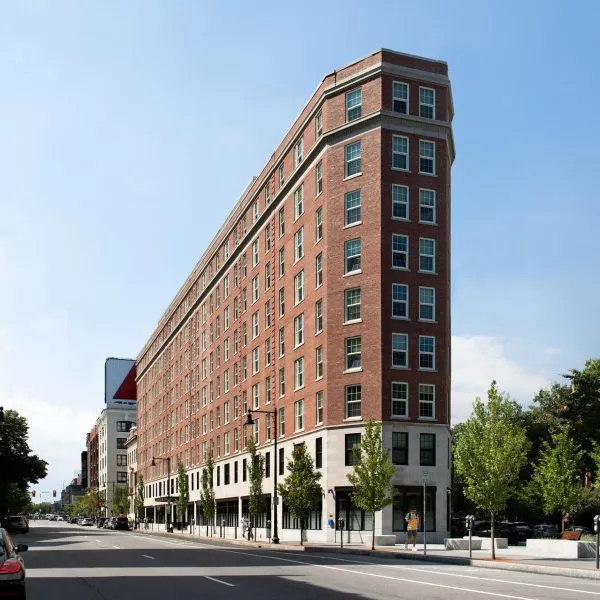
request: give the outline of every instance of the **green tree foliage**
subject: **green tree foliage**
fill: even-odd
[[[495,558],[494,529],[494,517],[504,512],[511,489],[514,485],[526,460],[529,443],[526,437],[524,429],[518,420],[517,406],[505,395],[499,392],[495,380],[488,391],[488,401],[485,405],[479,397],[475,400],[471,417],[465,422],[465,426],[454,448],[455,469],[465,484],[464,492],[466,497],[482,510],[490,513],[492,530],[492,558]]]
[[[383,447],[381,424],[369,419],[365,426],[365,431],[361,439],[361,443],[353,448],[353,452],[358,463],[353,467],[353,471],[347,475],[348,479],[353,486],[352,497],[354,504],[367,512],[371,512],[373,516],[372,549],[375,545],[375,513],[393,502],[393,488],[391,482],[395,469],[390,458],[389,451]]]
[[[323,492],[319,481],[322,475],[320,471],[316,470],[312,458],[306,449],[306,445],[302,443],[294,446],[292,456],[287,465],[288,474],[283,483],[278,485],[278,490],[291,513],[300,523],[301,546],[303,543],[303,532],[306,520],[319,501]]]
[[[210,448],[207,455],[206,465],[203,469],[201,479],[200,502],[202,513],[207,523],[207,535],[208,533],[208,525],[214,518],[216,510],[215,502],[214,481],[214,461],[212,451]]]
[[[189,502],[189,485],[188,476],[184,466],[180,459],[178,461],[178,484],[179,494],[177,504],[178,506],[179,520],[183,525],[187,520],[187,513]]]
[[[126,487],[114,486],[113,492],[112,513],[118,515],[126,515],[128,512],[128,507],[129,501],[128,490]]]
[[[89,510],[89,503],[87,497],[84,495],[76,497],[74,502],[72,506],[71,514],[76,517],[83,516],[93,515],[95,513]]]
[[[47,462],[32,453],[28,443],[29,427],[26,419],[13,410],[7,410],[4,414],[4,422],[0,424],[0,523],[3,523],[9,513],[21,512],[30,503],[30,495],[28,491],[28,485],[37,483],[47,475]]]
[[[565,431],[552,435],[552,444],[545,443],[539,462],[536,466],[534,480],[540,490],[545,512],[549,514],[556,511],[560,512],[562,525],[564,531],[564,515],[579,510],[585,502],[585,497],[577,479],[581,471],[584,453],[580,446]]]
[[[258,520],[258,516],[262,511],[264,504],[264,498],[262,486],[264,475],[264,456],[257,451],[257,447],[251,436],[247,441],[247,446],[249,454],[249,459],[247,468],[249,484],[249,504],[250,520],[254,529]]]
[[[144,517],[144,483],[143,476],[140,476],[135,492],[134,505],[134,512],[137,517],[141,519]]]
[[[85,498],[85,502],[86,510],[83,512],[88,516],[97,518],[101,514],[102,509],[106,508],[106,495],[105,490],[100,490],[97,488],[89,488],[86,493]]]

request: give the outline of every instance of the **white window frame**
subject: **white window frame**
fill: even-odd
[[[279,358],[282,358],[285,354],[285,328],[281,327],[278,334],[279,336],[279,341],[278,345],[279,351]]]
[[[260,287],[259,274],[258,274],[253,277],[252,282],[252,301],[253,305],[257,300],[258,302],[260,291]]]
[[[409,365],[409,343],[408,334],[398,333],[392,333],[392,368],[406,369]],[[395,360],[394,352],[399,352],[404,353],[404,360],[396,361]]]
[[[294,318],[294,347],[296,348],[300,346],[304,343],[304,312]]]
[[[419,320],[429,322],[435,322],[436,317],[435,312],[436,314],[436,291],[434,287],[419,286]],[[422,316],[421,309],[424,307],[431,307],[431,318],[426,318]],[[423,293],[427,293],[432,292],[432,301],[430,302],[423,299]]]
[[[323,300],[321,299],[315,302],[315,335],[320,334],[323,330]]]
[[[349,323],[360,322],[362,319],[362,295],[360,286],[353,288],[349,288],[344,290],[344,323]],[[352,319],[348,319],[348,312],[350,307],[354,307],[359,306],[359,317]],[[349,293],[358,290],[359,303],[354,302],[351,304],[348,302],[349,298]]]
[[[436,143],[430,140],[425,140],[419,139],[419,174],[434,176],[436,175]],[[421,161],[431,161],[431,170],[423,169],[424,163]],[[429,155],[429,151],[426,151],[426,148],[434,150],[432,156]]]
[[[259,240],[257,237],[252,243],[252,268],[256,267],[259,261]]]
[[[361,238],[356,238],[349,240],[344,241],[344,274],[347,275],[359,273],[361,272],[362,262],[362,245]],[[359,250],[357,254],[354,249],[352,254],[349,254],[349,249],[351,244],[354,245],[357,241]],[[358,256],[358,268],[349,268],[349,265],[355,267],[354,262]]]
[[[408,136],[394,135],[392,137],[392,170],[409,171],[409,157],[410,145]],[[405,166],[401,166],[403,162]],[[396,163],[398,160],[398,166]]]
[[[391,414],[392,418],[408,418],[409,392],[409,383],[393,381],[391,384]],[[404,410],[395,410],[403,406]]]
[[[360,420],[362,417],[362,384],[351,384],[344,387],[344,410],[345,420]],[[350,390],[356,388],[357,392],[356,397],[349,402]],[[351,412],[358,412],[358,414],[352,414],[351,416],[349,409],[351,406],[355,409]],[[358,406],[358,410],[356,410],[355,406]]]
[[[303,183],[294,191],[294,215],[296,220],[304,213],[303,192]]]
[[[285,167],[283,161],[279,166],[278,172],[279,184],[279,188],[281,189],[285,184]]]
[[[315,415],[316,425],[321,425],[323,422],[323,415],[324,411],[323,406],[323,391],[319,390],[321,391],[316,392],[315,399],[315,407],[316,413]]]
[[[305,384],[304,379],[304,357],[300,357],[294,361],[294,389],[298,390],[303,388]]]
[[[297,168],[301,163],[303,159],[303,137],[301,137],[294,147],[294,168]]]
[[[315,258],[315,285],[317,289],[323,285],[323,257],[321,252]]]
[[[346,122],[352,122],[362,117],[362,89],[358,88],[347,92],[345,96],[346,118]]]
[[[392,88],[392,108],[393,112],[400,114],[409,114],[410,110],[410,105],[409,101],[410,97],[410,88],[408,83],[399,81],[393,81]],[[396,110],[396,101],[405,102],[406,107],[405,111]],[[398,95],[396,93],[398,85],[398,91],[403,90],[406,92]]]
[[[431,238],[419,238],[419,272],[424,273],[436,273],[436,240]],[[426,259],[431,260],[431,269],[423,268],[422,259]],[[425,244],[432,246],[432,250],[425,248]]]
[[[436,120],[436,90],[428,87],[420,86],[419,89],[419,117],[432,120]],[[432,101],[430,102],[423,98],[423,92],[431,92],[432,96]],[[423,114],[423,109],[431,109],[431,116]]]
[[[362,145],[360,140],[346,145],[344,149],[344,175],[346,179],[357,176],[362,173]],[[359,165],[356,168],[355,165]]]
[[[436,390],[434,384],[419,384],[418,395],[419,393],[419,420],[435,420],[435,403]],[[431,400],[421,400],[422,388],[431,388],[427,391],[431,391],[433,392]],[[431,406],[431,415],[422,415],[422,406]]]
[[[402,234],[392,234],[392,269],[399,270],[407,270],[409,267],[409,236]],[[404,257],[404,266],[394,264],[394,256]],[[403,250],[394,248],[396,242],[402,242],[403,240],[405,243],[405,249]]]
[[[324,372],[323,350],[323,346],[318,346],[315,350],[315,367],[316,375],[315,379],[318,380],[324,377]]]
[[[436,224],[436,191],[431,189],[421,188],[419,190],[419,223]],[[430,219],[423,218],[423,212],[424,210],[432,212],[432,218]]]
[[[304,255],[304,249],[303,245],[304,237],[304,227],[301,227],[294,235],[294,263],[298,262]]]
[[[406,284],[402,284],[392,283],[392,318],[405,320],[409,318],[409,286]],[[403,314],[395,314],[397,306],[399,308],[398,312]]]
[[[315,197],[319,196],[323,190],[323,179],[322,166],[322,162],[319,162],[315,168],[315,190],[316,192]]]
[[[362,371],[362,340],[361,336],[353,336],[344,339],[344,372],[349,372]]]
[[[344,223],[345,227],[361,224],[362,220],[362,197],[361,190],[357,189],[346,193],[344,197],[344,216],[345,220]],[[357,217],[353,216],[357,211],[358,213]]]
[[[322,112],[320,111],[315,117],[315,131],[316,139],[318,140],[323,134],[323,125]]]
[[[303,301],[305,296],[304,291],[304,270],[302,270],[294,277],[295,299],[295,305],[296,305]]]
[[[259,207],[258,202],[259,201],[255,200],[252,206],[252,210],[253,224],[256,223],[259,217]]]
[[[436,341],[435,336],[424,336],[420,335],[419,338],[419,370],[426,371],[436,371]],[[431,366],[422,366],[421,362],[422,358],[426,358],[429,357],[431,362]],[[423,349],[423,343],[425,343],[425,340],[432,343],[432,350],[427,350]]]
[[[305,400],[301,399],[294,402],[294,414],[295,432],[299,432],[304,430],[304,401]]]
[[[252,314],[252,340],[256,339],[259,335],[260,329],[259,322],[260,324],[260,318],[259,311],[257,311]]]
[[[279,210],[278,214],[279,222],[279,236],[280,238],[284,235],[285,231],[285,211],[283,206]]]
[[[316,243],[323,239],[323,214],[322,207],[319,207],[315,213],[315,237]]]
[[[283,277],[285,273],[285,249],[283,246],[279,251],[279,269],[278,274],[279,278]]]
[[[260,349],[258,346],[252,349],[252,374],[255,375],[259,372],[260,368]]]
[[[392,219],[405,221],[409,220],[409,187],[404,185],[396,184],[392,184]],[[398,212],[401,213],[404,208],[404,216],[400,216],[396,214],[396,207],[398,207]]]
[[[260,383],[256,383],[252,385],[252,409],[255,410],[259,409],[260,403]]]

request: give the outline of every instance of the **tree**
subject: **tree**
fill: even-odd
[[[101,510],[106,507],[106,495],[105,490],[100,490],[97,488],[89,488],[85,496],[85,505],[86,507],[85,514],[96,517],[97,518],[100,514]]]
[[[4,522],[9,512],[20,512],[30,503],[30,496],[28,492],[28,484],[36,484],[47,475],[47,462],[32,453],[28,443],[29,427],[26,418],[20,415],[15,410],[7,410],[4,414],[4,421],[0,423],[0,496],[0,524]]]
[[[391,481],[396,469],[391,461],[388,450],[383,447],[382,438],[382,428],[380,423],[376,423],[371,419],[365,424],[365,431],[358,446],[354,446],[353,451],[356,462],[352,472],[347,475],[348,479],[353,486],[352,499],[355,505],[364,510],[372,513],[373,518],[372,541],[372,550],[375,546],[375,513],[393,502],[393,490]]]
[[[249,454],[248,468],[249,492],[249,514],[255,518],[250,520],[252,528],[255,529],[258,519],[258,515],[262,512],[264,500],[262,486],[264,474],[264,456],[257,452],[257,446],[252,437],[247,439],[247,446]]]
[[[215,503],[215,494],[213,485],[214,467],[214,461],[212,451],[210,448],[207,455],[206,465],[202,472],[201,482],[200,501],[203,515],[206,520],[207,536],[209,523],[214,518],[216,510]],[[211,536],[212,534],[212,527],[211,529]]]
[[[118,514],[127,514],[129,501],[127,488],[123,487],[115,487],[113,490],[113,495],[112,512]]]
[[[134,503],[134,512],[135,516],[141,519],[144,517],[144,483],[143,476],[140,476],[135,492]]]
[[[577,478],[582,465],[584,451],[565,431],[552,435],[552,444],[546,443],[542,452],[540,461],[535,470],[534,480],[541,492],[545,513],[560,512],[563,532],[565,517],[568,513],[575,512],[581,508],[584,502],[584,495],[581,488],[577,483]]]
[[[86,496],[77,496],[72,506],[72,510],[71,512],[72,516],[81,516],[93,514],[93,513],[89,511],[88,504]]]
[[[309,515],[320,499],[323,492],[319,481],[322,475],[320,471],[315,470],[312,457],[307,452],[306,445],[302,443],[294,446],[291,459],[287,466],[289,473],[284,482],[278,485],[278,490],[294,518],[298,519],[300,525],[301,545],[303,545],[303,534],[305,522]]]
[[[178,483],[179,495],[177,503],[178,506],[179,518],[183,530],[184,525],[187,520],[187,513],[189,502],[189,485],[188,476],[184,466],[180,459],[178,462]]]
[[[481,509],[490,513],[491,521],[491,538],[492,558],[495,559],[494,527],[494,518],[504,510],[512,487],[518,479],[520,471],[526,460],[529,443],[526,438],[525,432],[518,420],[518,407],[506,395],[499,392],[494,380],[488,391],[487,406],[479,397],[475,400],[471,417],[465,422],[465,426],[454,448],[455,469],[465,483],[464,495]]]

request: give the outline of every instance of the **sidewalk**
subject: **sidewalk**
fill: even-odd
[[[344,544],[343,550],[339,545],[307,542],[303,547],[299,542],[285,542],[275,545],[266,540],[254,542],[243,539],[220,538],[218,534],[211,536],[177,532],[169,533],[141,529],[133,531],[133,533],[185,540],[191,542],[231,545],[239,545],[278,551],[288,551],[314,553],[337,553],[384,558],[425,561],[438,564],[457,565],[468,565],[476,567],[525,572],[600,580],[600,571],[595,569],[595,559],[566,560],[560,558],[538,557],[527,554],[525,547],[517,546],[496,550],[496,560],[491,560],[491,550],[473,551],[471,560],[468,551],[456,550],[446,550],[442,544],[428,544],[425,556],[422,545],[417,545],[417,551],[405,550],[403,545],[377,547],[374,551],[361,544]]]

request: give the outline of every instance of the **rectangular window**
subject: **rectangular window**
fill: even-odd
[[[361,222],[361,190],[355,190],[345,194],[345,224],[346,226]]]
[[[408,384],[401,382],[392,382],[392,417],[408,417]]]
[[[284,448],[279,448],[278,467],[278,474],[280,475],[284,475],[285,471],[285,459]]]
[[[265,454],[264,473],[265,478],[269,478],[270,476],[271,469],[270,452],[266,452]],[[266,419],[266,424],[268,424],[270,419]],[[270,436],[266,438],[270,440]]]
[[[423,223],[430,223],[434,224],[436,221],[436,193],[434,190],[424,189],[419,189],[419,221]]]
[[[294,209],[295,219],[299,218],[303,214],[304,210],[303,201],[303,184],[294,192]]]
[[[304,343],[304,337],[303,333],[304,327],[304,313],[294,318],[294,337],[295,347],[296,347]]]
[[[294,403],[295,427],[296,432],[303,430],[304,426],[304,402],[302,398]]]
[[[315,241],[318,242],[323,238],[323,224],[322,207],[319,207],[315,214]]]
[[[283,368],[279,369],[279,396],[282,397],[285,395],[285,370],[286,369]]]
[[[284,207],[282,207],[279,211],[278,215],[279,223],[279,237],[283,236],[285,232],[285,216]]]
[[[420,87],[419,90],[419,115],[424,118],[431,119],[435,119],[435,90],[430,88]]]
[[[408,319],[408,285],[402,284],[392,284],[392,317],[395,318]]]
[[[254,223],[258,220],[259,214],[259,210],[258,201],[254,201],[252,208],[253,218],[253,223]]]
[[[316,393],[316,424],[323,424],[323,393],[324,392],[320,391]]]
[[[361,412],[362,390],[361,385],[350,385],[345,387],[345,418],[356,418],[361,416]]]
[[[127,466],[127,455],[117,455],[117,466]]]
[[[259,357],[259,348],[257,347],[252,350],[252,373],[256,375],[259,371],[260,362]]]
[[[265,263],[265,290],[269,290],[271,285],[271,275],[270,262]]]
[[[279,251],[279,277],[281,278],[285,273],[285,248],[281,248]]]
[[[271,325],[271,303],[272,302],[268,301],[265,304],[265,329],[268,329]]]
[[[315,439],[315,468],[322,468],[323,464],[323,441],[322,437],[320,437]]]
[[[230,434],[231,433],[228,432],[224,433],[224,454],[226,455],[230,454]],[[226,479],[225,484],[229,483],[228,478],[228,465],[226,465]]]
[[[429,433],[420,433],[420,466],[435,466],[436,463],[435,458],[436,435]]]
[[[279,435],[284,437],[285,433],[285,411],[284,407],[283,407],[279,409]],[[282,458],[282,454],[280,450],[280,458]],[[281,465],[282,459],[281,461],[280,459],[280,467]]]
[[[280,189],[284,186],[285,182],[285,170],[283,162],[279,167],[278,173],[279,181],[279,187]]]
[[[361,238],[345,241],[345,273],[347,274],[361,271]]]
[[[260,286],[259,281],[259,276],[258,274],[252,278],[252,303],[256,302],[259,298],[259,290]]]
[[[407,186],[394,184],[392,186],[392,217],[395,219],[408,220],[409,216],[409,192]]]
[[[252,267],[256,267],[259,261],[259,240],[257,239],[252,242]]]
[[[396,269],[408,269],[408,235],[394,234],[392,236],[392,267]]]
[[[426,321],[435,321],[435,288],[425,287],[419,287],[419,320]]]
[[[279,358],[283,357],[285,353],[285,331],[283,327],[279,329]]]
[[[345,339],[345,370],[347,371],[361,368],[361,336],[349,338]]]
[[[353,450],[355,446],[360,446],[361,440],[361,433],[354,433],[350,434],[345,434],[345,466],[353,466],[360,463],[355,456]]]
[[[303,301],[304,297],[304,272],[302,269],[295,277],[295,304],[297,304],[302,301]]]
[[[259,311],[256,311],[252,316],[252,339],[255,339],[259,334]]]
[[[350,122],[357,119],[361,117],[362,113],[362,92],[360,89],[346,93],[346,121]]]
[[[279,293],[279,317],[283,317],[285,313],[285,293],[284,288],[280,288]]]
[[[408,334],[402,334],[392,333],[392,366],[399,368],[408,368]]]
[[[270,405],[271,401],[272,392],[271,387],[271,377],[267,377],[265,380],[265,403]],[[269,423],[270,423],[270,418],[269,418],[265,420]],[[268,439],[270,439],[270,435],[269,433]]]
[[[430,174],[435,175],[435,143],[430,141],[420,140],[419,143],[419,172],[425,174]]]
[[[252,409],[255,410],[259,409],[260,387],[258,383],[252,386]]]
[[[270,366],[271,362],[271,339],[267,338],[265,342],[265,366]]]
[[[117,474],[117,483],[126,483],[127,481],[127,472],[123,471],[118,471]]]
[[[419,270],[423,272],[434,273],[435,271],[435,240],[431,239],[421,238],[419,240]]]
[[[434,385],[426,384],[419,384],[419,418],[428,419],[433,419],[435,416],[435,389]]]
[[[323,124],[322,113],[320,112],[316,115],[315,120],[315,128],[316,138],[319,139],[323,134]]]
[[[315,168],[315,183],[316,197],[323,191],[323,181],[322,164],[320,161]]]
[[[361,142],[359,141],[345,146],[345,177],[349,177],[361,173]]]
[[[294,361],[294,382],[296,390],[304,387],[304,358],[300,358]]]
[[[409,142],[408,137],[403,136],[393,135],[392,138],[392,168],[399,170],[408,170],[409,166]]]
[[[295,144],[294,149],[294,168],[297,168],[299,166],[303,159],[303,138],[302,138]]]
[[[323,346],[318,346],[315,351],[316,373],[316,379],[322,378],[324,374],[323,353]]]
[[[296,232],[294,236],[295,260],[296,262],[301,259],[304,255],[303,242],[303,232],[304,234],[303,227]]]
[[[354,288],[345,290],[345,321],[348,322],[362,319],[361,318],[361,288]]]
[[[316,288],[320,287],[323,283],[323,263],[322,254],[318,254],[315,259],[315,270],[316,280],[315,282]]]
[[[242,462],[242,480],[244,483],[247,479],[247,459],[243,459]]]
[[[419,336],[419,369],[434,370],[435,368],[435,337],[431,336]]]
[[[269,205],[271,201],[270,188],[270,182],[267,182],[265,186],[264,191],[265,207]]]
[[[393,111],[398,113],[405,114],[409,114],[409,87],[407,83],[393,81]]]
[[[392,432],[392,463],[396,465],[408,465],[408,432]]]
[[[318,300],[315,304],[315,335],[321,333],[323,329],[323,304],[322,300]]]

